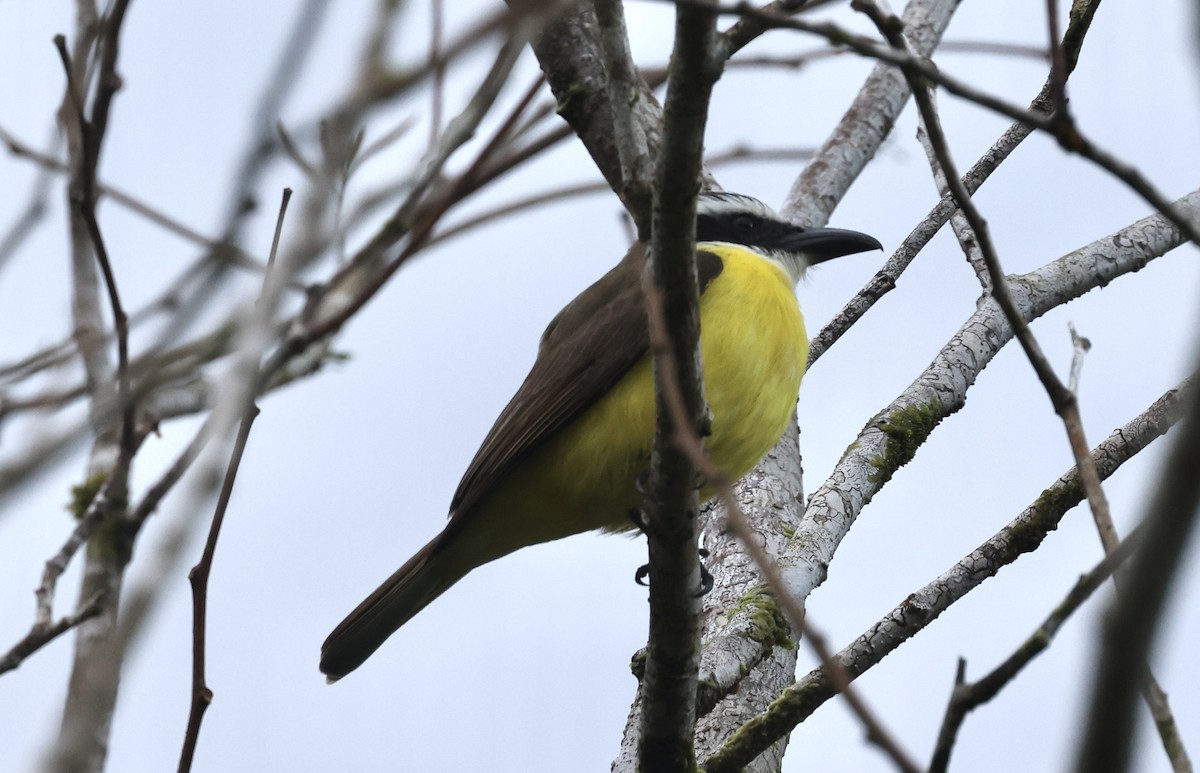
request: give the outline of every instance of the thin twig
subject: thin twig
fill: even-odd
[[[437,232],[426,241],[426,247],[431,246],[461,235],[476,228],[526,210],[582,196],[606,192],[610,190],[606,182],[599,181],[564,186],[525,196],[483,211],[466,220],[455,223]],[[778,161],[796,161],[811,158],[813,151],[803,148],[756,148],[740,144],[708,156],[705,164],[712,169],[735,162]],[[635,233],[630,241],[637,239]]]
[[[203,234],[122,188],[96,180],[95,187],[97,198],[107,198],[193,245],[211,250],[215,258],[228,261],[236,266],[259,272],[263,270],[262,263],[235,245],[220,242]],[[36,150],[19,139],[0,126],[0,140],[14,156],[27,161],[46,171],[64,174],[70,174],[69,166],[50,155]],[[0,262],[4,252],[0,251]],[[137,315],[131,314],[131,320]]]
[[[131,532],[134,537],[152,514],[156,512],[163,499],[178,482],[196,459],[212,437],[211,416],[200,427],[189,443],[172,464],[146,492],[142,499],[132,511],[129,518]]]
[[[1046,0],[1047,8],[1047,26],[1051,68],[1049,79],[1051,85],[1052,101],[1053,110],[1058,113],[1065,114],[1069,107],[1066,91],[1067,73],[1066,63],[1059,37],[1058,6],[1057,0]]]
[[[1013,298],[991,239],[989,226],[976,207],[970,193],[962,182],[952,157],[927,85],[915,71],[905,67],[905,73],[927,131],[930,144],[957,205],[970,224],[991,278],[992,294],[1004,313],[1058,414],[1062,417],[1076,462],[1080,465],[1082,477],[1092,509],[1107,515],[1108,505],[1089,455],[1075,396],[1062,383],[1045,356]],[[896,49],[908,50],[901,21],[870,0],[855,0],[855,7],[863,9]]]
[[[102,597],[96,595],[79,606],[73,614],[65,616],[47,626],[36,625],[20,640],[11,647],[8,652],[0,656],[0,674],[16,669],[27,658],[59,637],[73,629],[85,621],[94,617],[102,611]]]
[[[841,48],[823,47],[792,56],[768,55],[734,57],[727,62],[726,67],[728,71],[755,68],[780,68],[796,70],[802,69],[813,63],[847,56],[853,52]],[[1048,60],[1050,56],[1047,50],[1040,47],[989,41],[955,40],[945,40],[938,45],[938,53],[984,54],[1043,60]],[[648,77],[665,68],[658,66],[644,69]]]
[[[1114,552],[1119,542],[1106,496],[1090,454],[1076,395],[1062,383],[1042,351],[1012,296],[990,237],[988,226],[959,177],[933,103],[931,91],[911,69],[904,68],[928,134],[930,145],[942,168],[957,205],[971,226],[991,279],[992,294],[1005,314],[1064,426],[1072,452],[1078,466],[1091,511],[1106,552]],[[855,0],[855,6],[863,9],[893,46],[899,49],[907,49],[900,20],[882,10],[873,0]],[[1169,732],[1175,725],[1163,692],[1149,671],[1143,696],[1161,731]],[[1173,755],[1183,749],[1178,739],[1164,736],[1164,747]],[[1172,214],[1174,208],[1168,203],[1162,213],[1176,223],[1182,216]],[[1070,121],[1065,112],[1059,112],[1059,119]]]
[[[433,147],[436,143],[441,130],[444,101],[446,63],[441,54],[444,24],[444,7],[443,0],[430,0],[430,10],[431,16],[428,66],[431,72],[431,101],[429,146]]]
[[[724,53],[727,59],[771,28],[765,21],[763,16],[742,15],[733,25],[722,34],[724,41]],[[834,0],[774,0],[761,9],[772,17],[779,16],[786,17],[803,10],[809,10],[828,4]]]
[[[894,288],[899,278],[924,247],[957,210],[953,196],[947,192],[910,234],[877,273],[810,342],[809,367],[880,299]],[[1032,126],[1017,120],[980,157],[962,180],[973,195],[995,170],[1034,130]],[[1073,71],[1099,0],[1076,0],[1070,23],[1063,37],[1063,51],[1068,74]],[[1044,113],[1050,109],[1052,85],[1048,79],[1029,107],[1030,113]]]
[[[515,33],[505,44],[484,81],[469,104],[447,127],[436,150],[426,155],[409,196],[397,209],[391,219],[351,261],[342,274],[342,278],[376,261],[400,239],[407,235],[407,241],[397,254],[372,276],[361,279],[354,295],[347,299],[338,298],[333,308],[322,310],[305,325],[297,325],[263,367],[262,376],[269,379],[308,347],[334,333],[379,291],[403,264],[424,247],[439,219],[460,199],[487,159],[493,155],[535,93],[541,79],[536,81],[503,124],[479,153],[468,169],[422,206],[422,198],[452,152],[466,142],[487,113],[516,62],[525,40],[525,35]],[[326,291],[325,298],[334,299],[333,293]],[[331,287],[336,286],[339,278],[331,281]]]
[[[1196,476],[1196,461],[1200,456],[1200,390],[1191,396],[1181,431],[1167,456],[1143,520],[1145,532],[1142,549],[1131,564],[1114,605],[1104,621],[1102,647],[1095,671],[1096,677],[1089,702],[1090,708],[1075,768],[1081,773],[1126,770],[1132,744],[1134,705],[1139,688],[1144,688],[1148,658],[1170,586],[1177,572],[1200,510],[1200,476]],[[1165,728],[1155,716],[1168,753],[1177,771],[1190,768],[1174,719],[1168,713]]]
[[[297,134],[303,137],[315,132],[320,121],[330,117],[338,122],[346,116],[362,116],[371,109],[415,88],[434,74],[434,67],[452,62],[462,57],[496,33],[510,35],[514,27],[538,21],[530,17],[544,11],[544,5],[533,4],[527,12],[502,8],[489,15],[481,17],[477,23],[441,47],[441,55],[437,62],[430,62],[427,57],[419,66],[397,72],[386,63],[385,50],[386,34],[398,18],[397,9],[404,4],[389,1],[381,4],[381,14],[386,16],[387,21],[379,26],[362,59],[359,81],[347,91],[348,97],[323,112],[324,117],[301,121]]]
[[[1091,343],[1088,338],[1078,335],[1073,322],[1068,322],[1068,328],[1072,342],[1073,355],[1068,384],[1069,391],[1077,396],[1079,392],[1080,378],[1084,359],[1086,354],[1091,349]]]
[[[516,153],[505,154],[495,163],[489,163],[492,158],[483,154],[473,166],[474,171],[468,180],[461,178],[459,197],[479,188],[502,171],[546,149],[561,139],[556,136],[538,140]],[[6,370],[9,375],[16,376],[29,371],[46,367],[71,354],[71,348],[64,346],[29,358]],[[307,350],[300,349],[283,353],[271,361],[271,367],[265,370],[266,388],[274,388],[295,377],[284,373],[285,366],[298,354]],[[11,488],[11,483],[24,476],[24,471],[34,468],[35,459],[23,459],[19,464],[0,470],[0,490]],[[208,359],[229,351],[230,337],[227,332],[216,331],[214,341],[224,342],[221,346],[208,349],[203,356]],[[314,372],[321,362],[319,354],[315,357],[305,354],[300,366],[302,372]],[[482,91],[494,95],[496,89],[503,84],[503,76],[494,72]],[[460,121],[457,125],[455,142],[461,143],[473,130],[472,126]],[[73,432],[57,439],[45,448],[56,452],[78,434]],[[305,330],[304,325],[297,322],[305,318],[302,314],[294,320],[280,324],[280,330]],[[483,112],[477,99],[463,114],[482,117]],[[198,393],[191,402],[194,406],[193,411],[207,404],[202,394]],[[388,270],[395,270],[414,250],[402,253]],[[319,335],[308,341],[315,340],[333,328],[323,328],[315,332]],[[355,302],[364,303],[371,295],[368,290]],[[431,184],[435,175],[431,172],[423,181],[426,186]],[[335,305],[323,302],[312,305],[318,309]],[[165,307],[171,305],[169,297],[164,297],[159,304]],[[519,42],[510,47],[512,52],[519,53]],[[1,409],[12,409],[12,404],[8,401]],[[326,300],[332,300],[337,296],[326,293]],[[170,358],[174,356],[169,352],[159,356]],[[37,459],[48,458],[43,454],[36,454]],[[202,392],[206,383],[198,382]],[[418,186],[417,193],[427,190]],[[323,319],[318,311],[316,319]],[[537,86],[531,85],[531,93]]]
[[[1025,110],[1000,98],[982,91],[957,78],[948,75],[924,58],[881,46],[869,38],[853,34],[833,23],[814,23],[782,17],[744,2],[731,6],[714,5],[706,0],[676,0],[677,4],[696,5],[711,9],[718,13],[753,18],[769,26],[800,31],[818,35],[837,45],[843,45],[862,55],[901,68],[909,78],[914,77],[942,87],[951,93],[988,109],[1041,130],[1055,137],[1063,148],[1087,158],[1124,183],[1181,230],[1189,239],[1200,246],[1200,225],[1173,209],[1168,199],[1135,168],[1102,149],[1084,135],[1066,113],[1040,114]]]
[[[1058,630],[1075,611],[1131,556],[1138,545],[1143,530],[1139,529],[1131,533],[1117,548],[1077,581],[1066,596],[1035,631],[1004,661],[979,680],[969,683],[965,681],[966,660],[960,657],[955,681],[929,767],[929,773],[944,773],[947,769],[959,729],[969,712],[991,700],[1021,672],[1036,657],[1049,647]]]
[[[51,189],[51,176],[48,170],[42,168],[37,174],[25,208],[14,217],[12,224],[0,239],[0,271],[4,268],[10,258],[17,253],[23,243],[34,231],[47,212],[47,204]],[[0,128],[0,141],[6,140],[6,133]]]
[[[205,675],[207,594],[208,582],[217,541],[252,424],[259,411],[250,392],[250,398],[238,430],[229,463],[220,492],[211,526],[201,559],[189,573],[193,599],[193,656],[191,705],[178,768],[180,773],[186,773],[191,770],[203,715],[213,699],[213,693],[207,685]]]
[[[217,500],[213,518],[201,557],[188,574],[193,596],[193,649],[191,705],[178,768],[179,773],[188,773],[192,767],[202,719],[213,698],[213,694],[206,681],[206,633],[208,584],[218,540],[243,454],[252,425],[259,412],[253,389],[247,389],[244,394],[245,402],[230,458]],[[288,205],[292,193],[291,189],[284,189],[282,197],[262,292],[266,294],[272,273]],[[246,375],[246,384],[258,383],[258,363],[254,360]]]
[[[991,279],[981,253],[976,237],[964,215],[956,209],[950,218],[950,224],[968,264],[973,270],[985,296],[991,294]],[[944,173],[937,159],[936,154],[929,140],[923,119],[918,116],[917,136],[920,143],[925,150],[939,195],[943,197],[952,197],[945,179]],[[931,93],[931,99],[936,99],[936,95]]]

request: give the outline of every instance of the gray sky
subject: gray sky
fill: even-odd
[[[195,770],[602,770],[614,756],[635,684],[628,657],[646,641],[646,592],[631,579],[645,556],[641,540],[585,535],[527,550],[476,571],[402,629],[364,668],[330,688],[316,670],[318,647],[330,628],[382,579],[438,531],[461,470],[530,365],[541,329],[558,308],[615,262],[627,246],[615,197],[602,194],[536,210],[440,246],[406,268],[343,333],[336,346],[352,359],[262,401],[211,577],[208,680],[217,697],[205,718]],[[1072,464],[1065,435],[1023,354],[1010,345],[982,375],[961,412],[950,418],[864,512],[808,606],[810,618],[839,648],[1010,520]],[[209,235],[219,222],[252,107],[296,3],[217,0],[201,4],[133,4],[124,39],[120,91],[101,176]],[[1103,4],[1069,89],[1079,125],[1175,199],[1200,181],[1195,21],[1182,0]],[[960,654],[977,677],[1009,655],[1102,553],[1087,512],[1077,508],[1042,548],[986,583],[859,681],[863,695],[916,759],[927,760]],[[948,230],[933,241],[899,283],[806,377],[799,406],[807,489],[818,486],[865,422],[911,382],[975,307],[979,287]],[[1070,364],[1069,320],[1091,341],[1079,396],[1090,442],[1097,443],[1185,376],[1196,352],[1200,267],[1190,246],[1044,317],[1032,327],[1061,375]],[[1027,272],[1146,215],[1150,210],[1118,181],[1036,135],[1025,143],[977,195],[1008,273]],[[1062,770],[1070,763],[1088,688],[1106,590],[1065,626],[1051,650],[965,725],[953,762],[960,771]],[[162,603],[126,668],[112,739],[111,771],[173,770],[188,711],[191,629],[186,569],[200,552],[196,543],[180,571],[165,579]],[[871,64],[846,55],[797,71],[730,71],[717,86],[708,139],[711,152],[749,141],[760,147],[817,146],[848,104]],[[63,80],[51,37],[70,30],[70,3],[0,3],[0,127],[39,147],[49,135]],[[25,632],[41,567],[73,527],[63,507],[84,466],[79,452],[0,509],[0,651]],[[61,194],[44,229],[0,273],[0,360],[7,362],[66,334],[69,296]],[[832,225],[870,232],[891,251],[937,200],[909,106],[891,139],[833,215]],[[32,767],[56,729],[72,643],[60,640],[0,680],[7,757],[18,770]],[[1200,632],[1200,568],[1191,560],[1169,608],[1154,662],[1193,755],[1200,754],[1200,690],[1191,661]],[[107,203],[100,212],[127,307],[146,301],[195,249]],[[373,3],[339,3],[283,119],[291,126],[311,117],[338,93]],[[884,766],[840,701],[832,701],[795,732],[788,769],[873,770]],[[1045,41],[1043,2],[964,3],[945,38],[1040,45]],[[947,71],[1023,105],[1037,92],[1046,67],[1035,59],[942,53],[936,60]],[[876,271],[882,255],[851,256],[814,270],[798,291],[812,334]],[[525,192],[598,177],[583,151],[570,143],[479,196],[475,209]],[[939,105],[960,166],[967,168],[1009,123],[942,93]],[[1137,522],[1165,445],[1132,460],[1105,486],[1123,534]],[[718,170],[722,186],[779,204],[800,168],[780,161]],[[628,8],[636,55],[645,63],[664,61],[672,25],[669,5],[639,3]],[[0,154],[0,226],[25,202],[33,176],[28,163]],[[147,486],[196,429],[184,420],[151,441],[134,481]],[[249,247],[266,253],[278,188],[303,184],[299,170],[282,164],[271,174]],[[749,52],[797,53],[819,44],[798,34],[776,32]],[[355,182],[382,182],[412,155],[403,143]],[[1169,770],[1143,720],[1137,770]],[[183,516],[169,501],[134,559],[151,554],[165,524]],[[31,427],[13,423],[0,437],[0,460],[11,459]],[[491,4],[447,4],[450,27],[460,29]],[[448,111],[459,106],[479,61],[452,75]],[[422,3],[396,49],[420,55]],[[392,128],[404,111],[371,122],[367,138]],[[57,609],[67,610],[78,576],[63,580]],[[529,55],[514,82],[521,90],[537,70]],[[801,673],[813,659],[801,648]]]

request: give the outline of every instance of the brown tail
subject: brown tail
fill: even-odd
[[[446,556],[439,548],[440,538],[435,538],[411,558],[346,617],[328,636],[321,648],[320,669],[332,683],[354,670],[382,645],[388,637],[461,578],[466,573],[450,565],[456,562],[441,560]]]

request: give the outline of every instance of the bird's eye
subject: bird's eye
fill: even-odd
[[[757,219],[750,215],[739,215],[732,220],[734,227],[741,231],[751,231],[755,229],[757,225]]]

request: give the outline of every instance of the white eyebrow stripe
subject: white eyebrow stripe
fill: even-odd
[[[714,191],[701,193],[697,200],[697,214],[704,216],[719,216],[740,213],[753,214],[766,219],[779,220],[779,217],[770,206],[755,198],[741,194]]]

